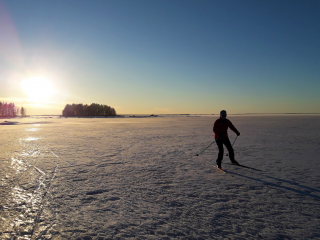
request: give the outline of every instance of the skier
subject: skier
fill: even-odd
[[[232,146],[228,137],[227,130],[229,128],[233,131],[239,136],[240,134],[238,130],[233,125],[230,120],[226,119],[227,113],[224,109],[220,113],[220,118],[216,120],[213,126],[214,137],[215,137],[218,148],[219,149],[218,158],[216,161],[217,165],[217,167],[221,169],[221,163],[223,158],[224,152],[223,144],[224,145],[225,145],[229,152],[229,157],[232,163],[232,164],[236,164],[239,165],[239,164],[234,158],[234,151]]]

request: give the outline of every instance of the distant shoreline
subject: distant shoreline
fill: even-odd
[[[89,119],[119,119],[124,118],[129,119],[150,118],[148,119],[155,118],[162,118],[167,116],[168,118],[173,117],[177,118],[210,117],[219,117],[219,115],[209,114],[169,114],[149,115],[145,114],[135,115],[127,114],[129,115],[106,116],[88,116],[78,117],[74,116],[70,117],[64,117],[60,115],[30,115],[26,117],[17,116],[15,117],[0,117],[0,121],[0,125],[8,125],[31,124],[35,124],[35,122],[20,122],[16,120],[21,119],[46,119],[50,118],[59,119]],[[298,116],[320,116],[320,113],[277,113],[273,114],[257,113],[249,114],[230,114],[227,116],[236,117],[278,117],[293,116],[291,117]],[[43,123],[48,123],[46,122],[40,122]]]
[[[320,115],[320,113],[235,113],[231,113],[227,115]],[[182,116],[195,115],[204,115],[213,116],[217,116],[221,115],[218,113],[214,113],[216,114],[123,114],[117,115],[114,117],[127,116],[149,116],[156,115],[160,116],[167,115],[178,115]],[[30,117],[35,116],[57,116],[57,117],[61,116],[64,117],[61,115],[57,115],[51,114],[53,115],[30,115]],[[89,116],[82,116],[85,117],[91,117]],[[103,116],[97,116],[100,117],[105,117]],[[96,116],[91,116],[94,117]]]
[[[187,116],[185,117],[192,116],[214,116],[218,118],[219,114],[124,114],[113,116],[76,116],[64,117],[61,115],[57,115],[51,114],[53,115],[29,115],[25,117],[18,116],[14,117],[8,117],[0,116],[0,119],[6,119],[33,118],[38,117],[49,118],[53,117],[68,118],[139,118],[152,117],[175,116]],[[228,114],[228,116],[257,116],[262,115],[266,116],[271,115],[269,116],[280,115],[320,115],[320,113],[236,113],[234,114]]]

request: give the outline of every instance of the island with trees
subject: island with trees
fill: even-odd
[[[25,117],[26,115],[26,109],[22,107],[21,109],[14,104],[15,103],[0,102],[0,117],[6,118],[10,118],[17,117],[20,111],[22,117]]]
[[[116,112],[115,109],[107,105],[98,104],[96,103],[92,103],[91,105],[83,104],[67,104],[62,112],[62,116],[65,117],[94,117],[99,116],[112,117],[116,116]]]

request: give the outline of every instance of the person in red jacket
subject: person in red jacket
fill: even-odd
[[[227,113],[224,109],[220,113],[220,118],[216,120],[213,126],[214,137],[215,137],[218,148],[219,149],[218,158],[216,161],[218,168],[222,169],[221,168],[221,163],[223,158],[224,152],[223,144],[224,145],[225,145],[229,152],[229,157],[232,163],[235,164],[239,164],[234,158],[234,151],[232,146],[228,137],[227,129],[229,128],[233,131],[239,136],[240,134],[239,132],[234,126],[230,120],[226,119]]]

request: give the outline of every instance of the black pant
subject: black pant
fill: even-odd
[[[234,151],[229,139],[230,138],[225,138],[227,139],[217,139],[216,141],[219,151],[218,156],[217,163],[221,163],[224,155],[224,150],[223,145],[225,145],[229,153],[229,157],[232,163],[235,159],[234,158]]]

